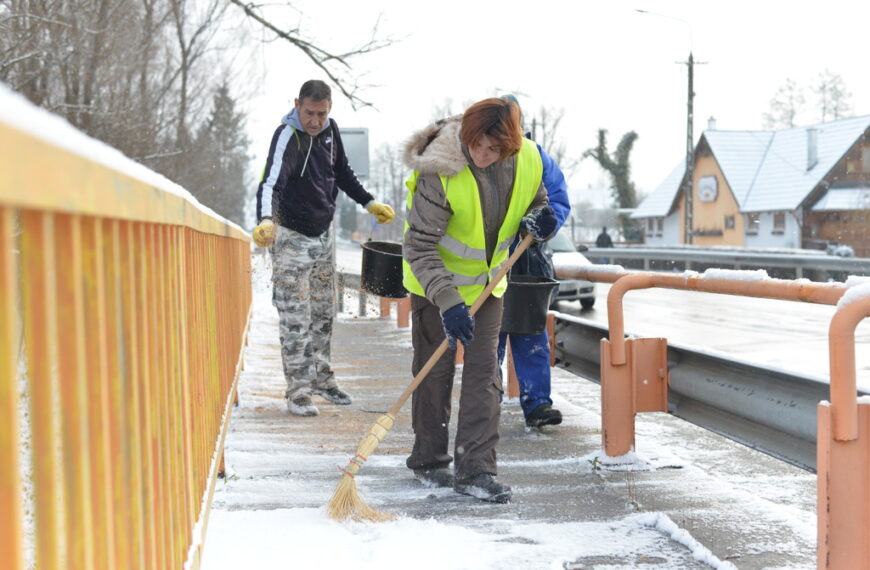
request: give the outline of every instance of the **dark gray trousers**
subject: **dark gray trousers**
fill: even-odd
[[[499,437],[500,396],[502,391],[497,358],[498,335],[502,317],[502,299],[489,296],[475,315],[474,340],[465,348],[461,382],[458,422],[454,451],[456,457],[455,476],[461,479],[484,473],[497,474],[496,449]],[[448,454],[448,429],[451,412],[451,398],[455,367],[455,350],[448,349],[412,395],[412,424],[415,435],[414,447],[405,464],[411,469],[445,467],[454,459]],[[440,312],[436,306],[423,297],[411,295],[413,356],[412,373],[415,377],[445,338]]]

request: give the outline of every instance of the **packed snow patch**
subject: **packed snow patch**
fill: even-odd
[[[701,276],[702,279],[717,279],[735,281],[760,281],[770,279],[768,274],[764,269],[752,270],[733,270],[729,269],[709,268]]]
[[[654,556],[668,567],[673,563],[664,547],[670,539],[686,545],[695,559],[717,569],[730,570],[734,566],[721,561],[666,516],[656,513],[633,515],[620,520],[550,524],[504,519],[481,521],[479,530],[429,519],[423,520],[401,517],[389,523],[339,523],[328,518],[323,508],[294,508],[294,509],[214,511],[209,524],[210,533],[219,536],[233,536],[232,540],[210,541],[205,550],[202,567],[208,570],[235,570],[239,568],[347,568],[379,570],[405,568],[441,570],[461,569],[542,568],[561,569],[585,558],[607,557],[620,567]]]

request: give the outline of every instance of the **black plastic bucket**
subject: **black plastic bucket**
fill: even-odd
[[[545,330],[547,313],[550,305],[553,289],[558,286],[559,282],[550,278],[525,275],[510,276],[504,296],[504,309],[501,328],[501,332],[512,334],[539,334]]]
[[[362,256],[361,285],[362,290],[373,295],[390,298],[403,298],[409,294],[402,284],[403,279],[402,258],[402,245],[394,242],[369,241],[362,244],[363,252]]]

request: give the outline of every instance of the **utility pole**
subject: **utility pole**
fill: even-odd
[[[693,240],[693,166],[694,160],[693,127],[693,101],[694,97],[693,84],[693,72],[694,60],[691,50],[687,61],[682,63],[686,64],[688,68],[687,122],[686,157],[686,173],[684,224],[685,232],[683,241],[687,244],[692,244]]]
[[[693,127],[693,101],[694,97],[693,82],[693,74],[695,62],[693,57],[692,40],[692,28],[689,22],[677,17],[641,9],[634,9],[638,13],[656,16],[678,21],[685,25],[689,33],[689,42],[690,48],[688,61],[676,63],[687,65],[688,71],[687,120],[686,155],[685,177],[686,179],[684,205],[684,244],[692,244],[693,240],[693,182],[694,160]],[[696,62],[701,64],[706,62]]]

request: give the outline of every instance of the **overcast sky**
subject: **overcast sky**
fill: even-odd
[[[371,153],[384,142],[398,143],[431,120],[435,109],[451,99],[457,113],[465,103],[512,90],[527,112],[543,105],[565,111],[560,131],[571,153],[577,155],[595,145],[598,128],[608,129],[611,151],[625,132],[635,130],[639,136],[632,153],[633,178],[639,191],[650,193],[685,155],[687,83],[686,59],[691,48],[697,61],[707,62],[695,67],[695,141],[714,115],[719,129],[751,130],[764,128],[762,117],[777,89],[790,77],[807,88],[825,68],[841,75],[851,95],[855,115],[870,114],[870,80],[867,45],[870,4],[867,0],[829,0],[825,2],[766,0],[758,1],[611,0],[604,2],[537,0],[533,2],[450,0],[422,3],[399,0],[298,0],[280,16],[325,47],[338,52],[366,41],[380,14],[379,36],[398,39],[394,46],[353,60],[363,83],[374,85],[360,93],[376,107],[354,111],[341,94],[334,94],[333,116],[341,127],[368,127]],[[296,49],[276,41],[262,49],[261,80],[253,87],[257,96],[250,111],[249,125],[258,171],[262,165],[272,132],[305,79],[325,77]],[[573,190],[608,184],[597,164],[588,158],[568,181]],[[808,107],[798,124],[819,122],[808,91]],[[640,14],[637,7],[660,15]]]

